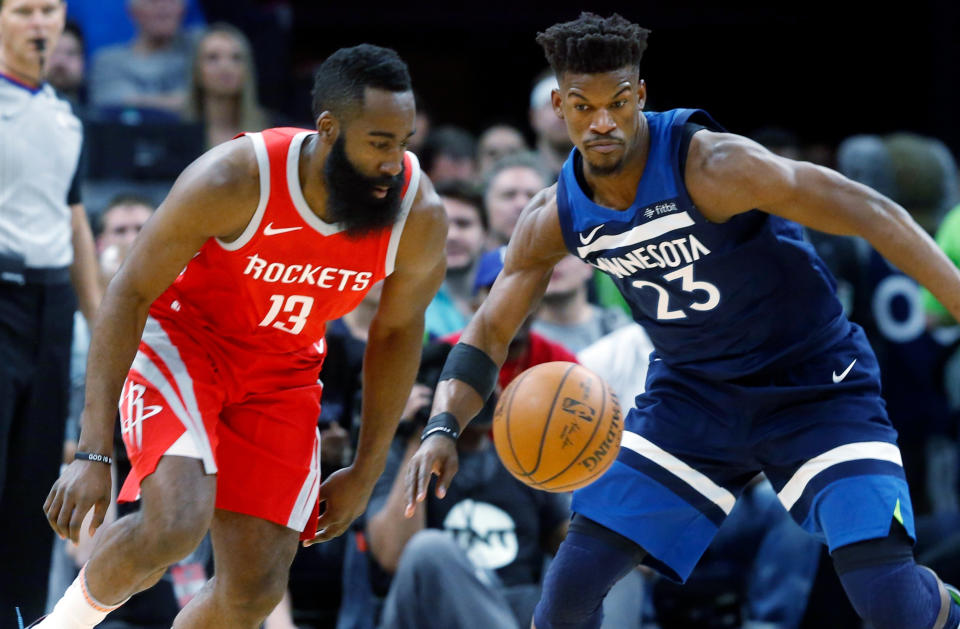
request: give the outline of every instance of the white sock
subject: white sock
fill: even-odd
[[[52,612],[41,622],[37,625],[37,629],[91,629],[104,620],[110,612],[120,607],[126,600],[118,604],[110,606],[98,602],[89,592],[86,583],[84,566],[78,576],[55,606]]]

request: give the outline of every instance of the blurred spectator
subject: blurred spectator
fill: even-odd
[[[592,267],[573,255],[567,255],[556,264],[533,323],[533,330],[549,339],[562,344],[575,353],[582,350],[602,337],[631,322],[622,309],[614,307],[603,307],[592,304],[587,299],[588,285],[595,272]]]
[[[430,131],[421,149],[420,155],[424,169],[436,185],[449,180],[473,180],[476,175],[476,140],[467,130],[454,126],[442,126]]]
[[[127,42],[136,35],[136,27],[128,9],[131,0],[70,0],[67,4],[67,17],[78,24],[85,36],[85,58],[89,62],[94,54],[104,47]],[[189,31],[205,26],[204,11],[199,0],[185,0],[186,7],[184,21],[184,27]]]
[[[470,423],[458,440],[459,471],[441,501],[431,493],[410,518],[404,517],[405,500],[401,470],[418,445],[421,424],[394,440],[385,471],[377,483],[369,504],[367,529],[371,555],[392,578],[382,614],[382,627],[392,629],[503,627],[528,628],[539,593],[545,558],[554,552],[565,535],[569,515],[568,496],[534,490],[514,478],[500,462],[490,437],[494,396],[481,414]],[[437,375],[450,346],[441,351],[425,351],[423,367]],[[437,596],[436,592],[453,592],[453,596]],[[423,403],[429,409],[429,396]],[[427,389],[432,392],[435,379]]]
[[[416,110],[415,131],[408,141],[408,150],[420,155],[425,141],[431,131],[431,111],[419,92],[414,91],[415,98]]]
[[[183,30],[184,0],[128,0],[128,9],[137,29],[134,39],[126,44],[118,44],[101,49],[93,57],[89,89],[90,104],[107,112],[115,108],[129,107],[162,111],[178,118],[184,106],[193,42]]]
[[[550,184],[550,176],[532,153],[521,153],[508,156],[495,163],[486,176],[484,182],[484,203],[489,222],[488,249],[494,249],[507,243],[515,227],[520,214],[529,201],[541,190]]]
[[[593,342],[576,353],[579,362],[599,375],[609,384],[619,398],[622,407],[630,407],[637,395],[644,392],[647,371],[653,349],[653,345],[643,327],[632,322]]]
[[[522,133],[514,127],[506,124],[498,124],[489,127],[481,133],[478,141],[477,160],[480,177],[486,177],[495,163],[506,156],[527,151],[528,147]]]
[[[552,104],[551,92],[559,88],[553,70],[547,70],[538,77],[530,94],[529,121],[535,135],[535,153],[541,165],[549,174],[548,179],[551,184],[555,181],[564,161],[573,147],[567,131],[565,121],[558,116]]]
[[[59,41],[48,57],[45,67],[45,74],[47,82],[55,88],[60,96],[70,102],[76,114],[82,117],[82,108],[86,103],[85,70],[86,66],[83,33],[75,22],[67,21],[62,35]]]
[[[217,23],[208,29],[197,44],[191,65],[192,73],[187,95],[185,120],[204,122],[208,148],[229,140],[241,132],[258,131],[268,126],[267,116],[257,100],[257,85],[256,72],[249,43],[243,33],[229,24]]]
[[[69,396],[69,365],[73,318],[78,299],[84,317],[93,319],[100,297],[92,236],[80,194],[78,167],[83,141],[83,128],[67,102],[58,98],[52,86],[43,84],[44,57],[56,49],[65,23],[65,3],[40,0],[4,0],[0,5],[0,158],[0,390],[0,514],[0,566],[8,567],[0,577],[0,610],[12,610],[18,605],[27,618],[41,615],[45,603],[53,538],[39,508],[59,471]]]
[[[125,259],[138,235],[155,210],[154,204],[149,200],[139,195],[130,193],[122,193],[113,198],[100,215],[96,225],[96,235],[95,239],[100,268],[102,284],[105,288]]]
[[[429,337],[442,336],[464,328],[474,312],[474,283],[477,265],[485,244],[487,229],[487,218],[482,206],[482,198],[479,191],[473,183],[460,180],[451,180],[437,185],[437,189],[445,208],[449,224],[446,245],[447,268],[444,282],[425,314],[425,326]]]

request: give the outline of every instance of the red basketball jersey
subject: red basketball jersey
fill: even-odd
[[[297,354],[301,358],[321,360],[325,352],[322,342],[326,322],[338,318],[355,308],[374,284],[392,272],[402,230],[417,191],[421,171],[413,153],[405,153],[402,207],[395,224],[360,237],[348,236],[341,224],[325,223],[309,209],[300,187],[298,166],[301,146],[312,131],[293,128],[277,128],[247,135],[254,147],[259,168],[260,196],[258,208],[240,238],[230,243],[209,239],[174,282],[151,306],[151,315],[192,328],[200,328],[225,342],[263,354]]]

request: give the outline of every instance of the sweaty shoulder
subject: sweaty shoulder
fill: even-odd
[[[729,133],[701,130],[694,134],[690,142],[684,175],[686,187],[691,198],[702,214],[713,222],[724,222],[733,216],[762,206],[780,191],[782,187],[790,178],[790,161],[777,156],[759,144],[745,137]]]
[[[260,186],[259,168],[252,141],[244,136],[224,143],[209,150],[187,167],[176,181],[163,205],[189,212],[194,218],[199,229],[210,236],[216,236],[226,241],[236,238],[250,221],[259,202]]]

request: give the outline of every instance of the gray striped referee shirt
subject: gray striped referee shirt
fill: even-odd
[[[75,180],[83,139],[82,125],[67,102],[59,98],[52,87],[46,84],[35,90],[0,74],[0,255],[24,258],[26,268],[65,267],[73,262],[72,236],[70,203],[80,203]]]

